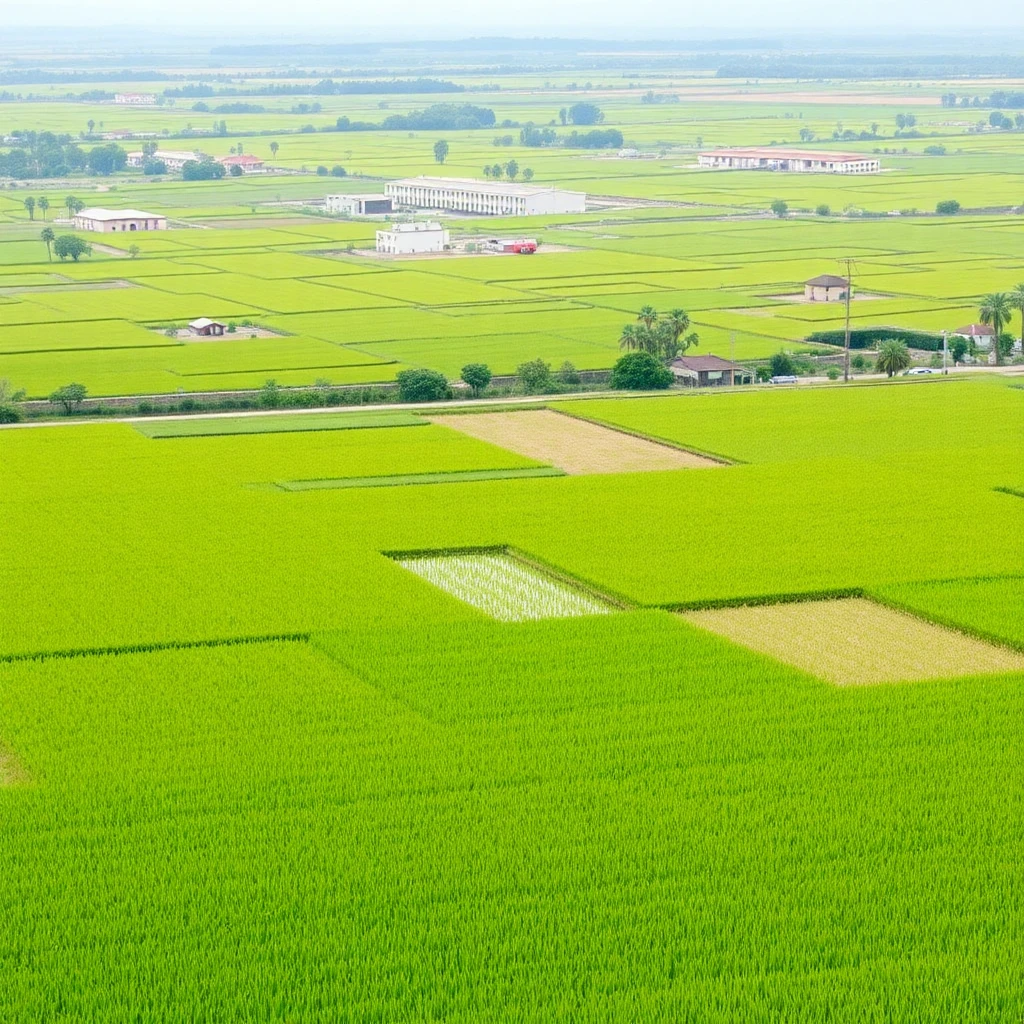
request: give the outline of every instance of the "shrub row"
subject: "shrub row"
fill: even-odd
[[[902,328],[880,326],[882,327],[862,327],[852,328],[850,334],[850,349],[869,348],[877,342],[887,340],[899,340],[905,342],[909,347],[931,351],[941,351],[943,343],[942,335],[933,333]],[[845,330],[840,329],[810,333],[805,341],[842,347],[845,343]]]

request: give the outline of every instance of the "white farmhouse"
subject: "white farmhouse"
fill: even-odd
[[[113,210],[101,208],[86,208],[74,215],[74,227],[80,230],[99,232],[162,230],[167,229],[167,220],[165,216],[132,209]]]
[[[400,255],[443,252],[449,243],[449,231],[436,222],[392,224],[386,229],[376,231],[376,249],[378,253]]]

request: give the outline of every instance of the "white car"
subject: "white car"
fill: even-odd
[[[927,367],[913,367],[903,372],[903,376],[912,375],[929,375],[942,373],[938,369]]]
[[[767,382],[771,384],[795,384],[799,381],[796,375],[780,375],[771,377]]]

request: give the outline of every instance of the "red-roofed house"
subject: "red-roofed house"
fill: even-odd
[[[261,171],[265,168],[263,159],[249,154],[240,154],[216,158],[216,162],[220,164],[230,171],[232,167],[237,166],[241,168],[244,173],[249,173],[257,171]]]
[[[720,386],[753,382],[753,371],[749,368],[712,355],[680,356],[671,363],[670,368],[680,383],[690,386]]]

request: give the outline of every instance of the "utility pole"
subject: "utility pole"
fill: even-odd
[[[844,382],[849,382],[850,360],[850,307],[852,292],[852,270],[853,258],[848,257],[838,260],[841,264],[845,263],[847,284],[845,292],[845,330],[844,353]]]
[[[943,373],[944,375],[948,374],[947,360],[948,346],[948,332],[945,330],[942,331],[943,343]]]

